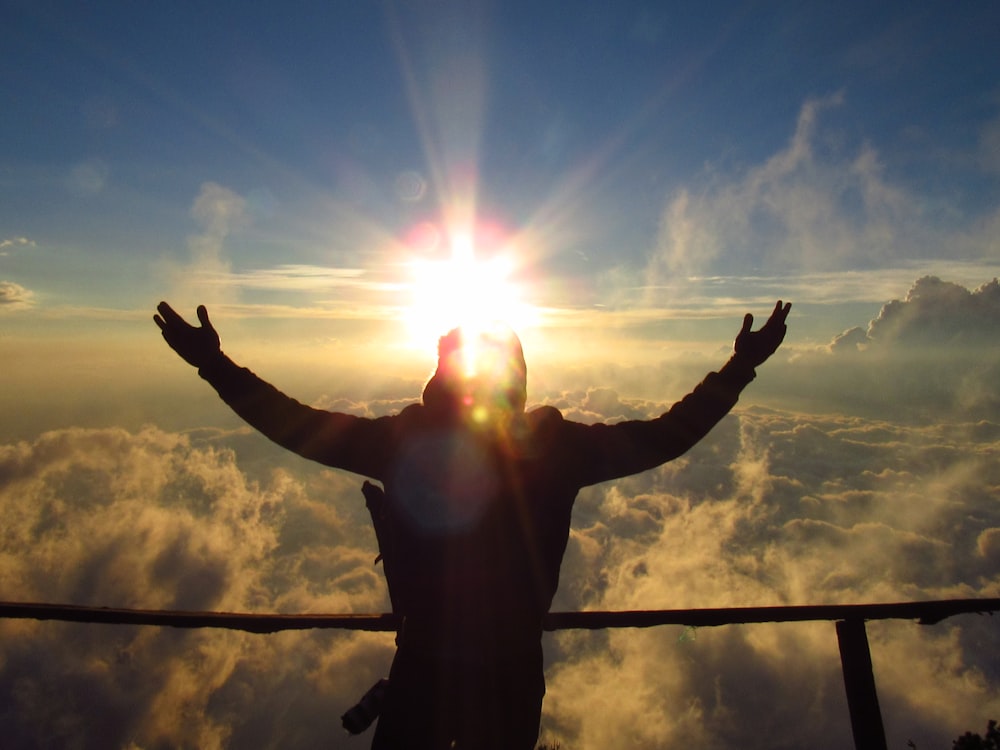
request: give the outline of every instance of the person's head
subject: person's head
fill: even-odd
[[[434,410],[467,416],[474,421],[485,422],[524,412],[526,400],[526,365],[520,341],[512,329],[503,325],[493,325],[486,327],[453,329],[439,340],[437,369],[423,391],[423,403]]]

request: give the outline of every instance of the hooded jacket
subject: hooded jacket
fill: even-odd
[[[658,418],[607,424],[583,424],[566,419],[550,405],[523,412],[523,376],[509,400],[517,404],[502,419],[482,427],[463,417],[442,366],[426,386],[423,399],[392,416],[368,418],[316,409],[296,401],[221,354],[198,371],[237,414],[271,440],[305,458],[383,483],[380,536],[394,610],[404,618],[386,700],[373,748],[534,748],[544,691],[541,648],[542,621],[552,603],[569,534],[573,504],[580,488],[654,468],[687,452],[730,410],[755,372],[736,356]]]
[[[291,398],[222,355],[198,371],[240,417],[273,441],[307,459],[383,483],[397,537],[410,536],[396,547],[397,558],[426,568],[415,591],[403,594],[402,614],[420,613],[435,618],[463,611],[471,613],[503,609],[539,627],[556,591],[562,557],[567,543],[573,502],[582,487],[645,471],[680,456],[697,443],[734,406],[741,391],[755,375],[735,357],[657,419],[588,425],[564,419],[556,408],[545,406],[515,415],[504,438],[470,429],[422,403],[410,404],[397,415],[369,418],[315,409]]]

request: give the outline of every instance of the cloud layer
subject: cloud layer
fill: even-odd
[[[5,599],[132,607],[232,611],[379,611],[385,608],[384,592],[372,562],[375,554],[357,543],[372,536],[351,527],[330,503],[316,501],[307,484],[277,467],[263,483],[254,481],[237,465],[233,451],[203,438],[196,447],[188,437],[150,428],[140,432],[68,429],[41,435],[36,441],[0,447],[0,502],[5,522],[0,558],[0,579]],[[184,631],[2,621],[0,724],[8,747],[316,747],[340,731],[336,719],[385,669],[392,639],[350,634],[286,634],[260,639],[222,631]],[[336,492],[345,480],[333,476],[324,489]]]
[[[871,326],[828,349],[765,365],[740,408],[688,455],[655,471],[584,491],[579,498],[555,609],[629,609],[872,602],[1000,595],[1000,420],[981,415],[971,418],[948,401],[929,406],[927,398],[965,392],[967,369],[942,366],[933,391],[889,385],[896,405],[879,410],[842,391],[838,409],[824,415],[752,405],[768,388],[831,389],[820,370],[842,369],[857,381],[880,371],[905,372],[915,333],[938,321],[932,340],[919,339],[918,348],[949,362],[964,350],[970,328],[988,336],[995,282],[973,292],[923,278],[905,300],[889,303]],[[2,598],[112,606],[276,612],[373,612],[388,608],[357,477],[321,469],[288,456],[247,430],[180,434],[150,427],[137,431],[66,428],[0,447],[0,586]],[[0,621],[0,728],[10,747],[354,747],[339,728],[338,716],[388,668],[392,636],[342,633],[248,634]],[[833,623],[581,632],[546,635],[548,686],[542,737],[570,750],[677,747],[840,748],[851,744]],[[889,745],[938,747],[1000,712],[1000,642],[990,620],[969,614],[929,628],[908,622],[872,623],[868,628]],[[653,416],[669,405],[599,386],[547,397],[572,418],[590,421]],[[377,415],[402,403],[392,396],[380,402],[322,401],[330,407]]]
[[[993,543],[999,519],[996,425],[952,425],[909,429],[872,420],[808,416],[753,410],[730,420],[685,459],[646,475],[591,492],[581,500],[560,596],[562,607],[608,609],[666,608],[866,602],[996,595],[998,580]],[[676,629],[558,636],[568,658],[554,666],[550,686],[555,725],[570,736],[587,737],[585,747],[842,747],[851,745],[832,623],[736,626],[688,634]],[[912,737],[922,747],[946,747],[950,727],[975,726],[998,707],[990,651],[997,638],[976,617],[928,629],[904,622],[869,626],[877,679],[892,747]]]

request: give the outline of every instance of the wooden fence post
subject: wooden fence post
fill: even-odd
[[[876,689],[864,619],[837,620],[836,626],[849,711],[856,750],[887,750],[887,746]]]

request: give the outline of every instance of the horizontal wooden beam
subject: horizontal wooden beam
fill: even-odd
[[[930,601],[874,604],[788,606],[671,610],[556,612],[547,614],[544,623],[545,630],[623,628],[627,627],[640,628],[668,625],[699,627],[774,622],[904,619],[916,620],[923,624],[933,624],[954,615],[970,613],[990,613],[1000,610],[1000,599],[958,599]],[[8,618],[87,623],[166,626],[180,628],[224,628],[256,633],[270,633],[289,630],[318,629],[339,629],[390,632],[397,629],[399,618],[391,614],[270,614],[149,610],[22,602],[0,602],[0,618]]]
[[[778,606],[706,609],[595,612],[568,612],[550,613],[546,619],[546,630],[573,629],[594,629],[632,627],[649,627],[672,624],[696,627],[775,622],[828,621],[848,619],[864,620],[907,619],[917,620],[922,624],[934,624],[954,615],[968,613],[990,613],[1000,610],[1000,599],[967,599],[871,604]]]

